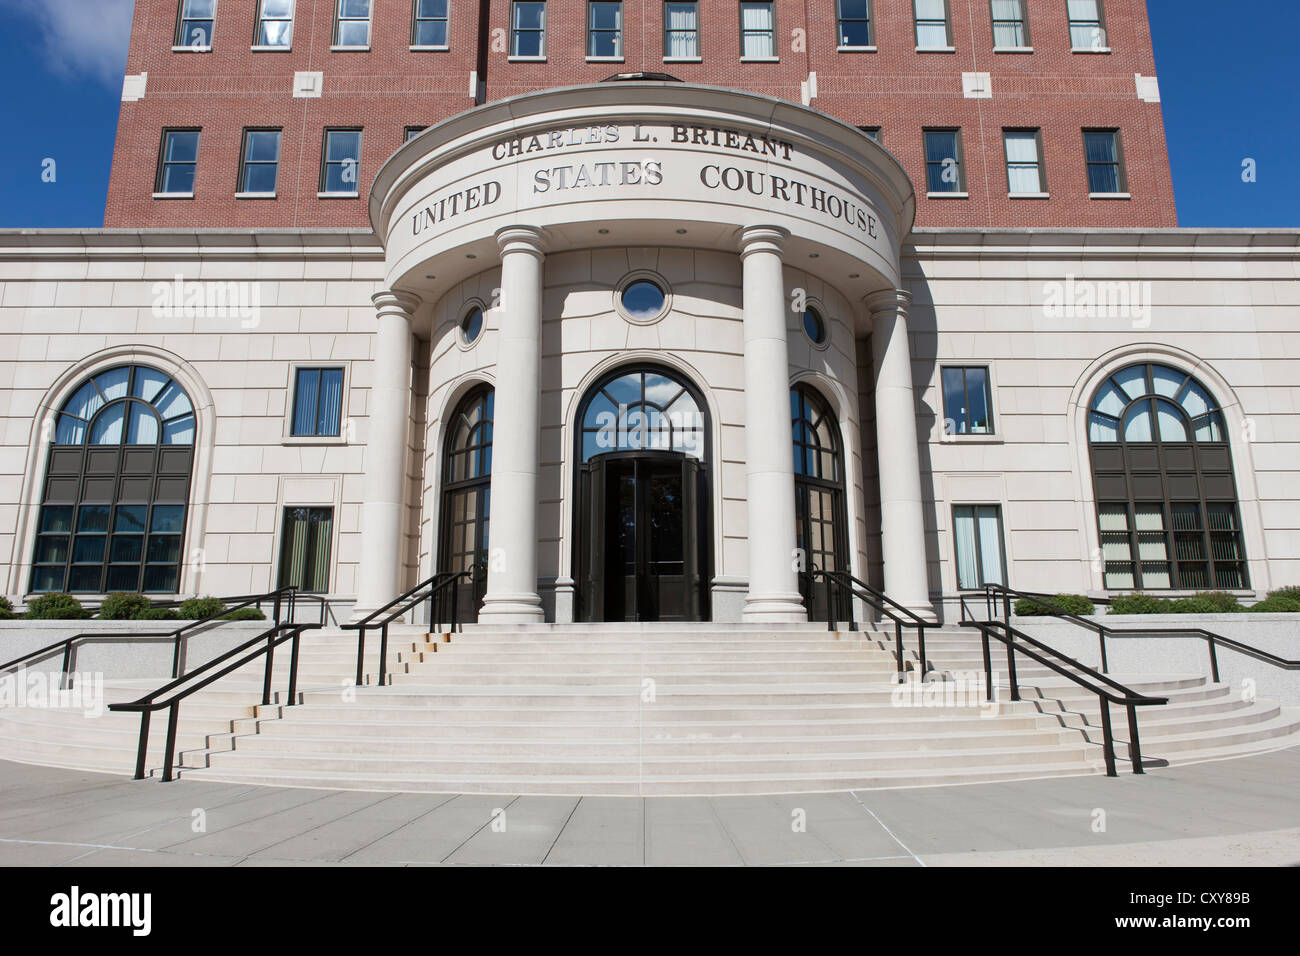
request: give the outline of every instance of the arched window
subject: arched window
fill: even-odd
[[[64,405],[56,420],[36,540],[31,587],[33,591],[177,593],[179,586],[196,428],[193,405],[182,387],[167,374],[147,366],[125,365],[106,370],[87,380]]]
[[[706,421],[698,399],[687,385],[662,370],[644,368],[633,370],[622,370],[600,383],[588,393],[582,415],[582,461],[587,461],[597,455],[618,451],[676,451],[697,459],[705,458]]]
[[[448,424],[443,463],[439,564],[439,572],[483,571],[487,566],[489,532],[493,429],[494,390],[488,385],[474,387],[459,403]],[[472,583],[463,583],[464,595],[460,607],[472,615],[481,603],[486,577],[480,572]]]
[[[1105,583],[1108,589],[1163,589],[1244,588],[1249,587],[1231,457],[1223,415],[1211,393],[1194,376],[1162,364],[1140,363],[1114,373],[1097,389],[1089,408],[1089,435]]]
[[[844,493],[843,465],[838,424],[832,411],[818,392],[804,385],[796,385],[790,393],[792,419],[796,505],[796,543],[806,558],[806,568],[828,571],[848,571],[845,498]],[[805,574],[801,578],[805,604],[811,619],[826,619],[825,592]]]

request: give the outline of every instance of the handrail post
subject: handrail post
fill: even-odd
[[[925,636],[926,626],[922,624],[918,626],[918,641],[921,671],[921,680],[925,680],[929,670],[926,652]]]
[[[828,631],[832,632],[836,630],[837,618],[835,602],[835,596],[836,592],[832,589],[838,587],[837,582],[833,582],[829,574],[822,572],[822,576],[825,588],[827,612],[827,627]]]
[[[150,726],[151,713],[148,709],[141,711],[141,730],[137,756],[136,769],[134,779],[139,780],[144,779],[146,766],[148,738]]]
[[[72,651],[74,638],[69,638],[64,645],[64,651],[63,660],[61,665],[60,684],[60,690],[68,690],[68,677],[71,669]]]
[[[1213,681],[1216,683],[1220,682],[1220,677],[1217,656],[1217,649],[1214,635],[1210,634],[1208,638],[1209,651],[1211,668]]]
[[[180,671],[181,663],[182,631],[177,631],[174,636],[173,660],[172,665],[172,678],[177,680],[181,675]]]
[[[1116,769],[1114,745],[1109,702],[1105,697],[1099,694],[1099,699],[1103,732],[1103,747],[1107,776],[1114,777],[1118,775]]]
[[[291,644],[290,678],[289,680],[287,706],[292,706],[296,704],[297,682],[301,629],[294,628]]]
[[[357,686],[361,686],[363,682],[363,671],[365,643],[367,626],[362,624],[358,629],[358,648],[357,657],[356,678],[355,682]]]
[[[385,685],[386,671],[386,660],[388,641],[388,629],[389,625],[386,621],[381,628],[381,640],[378,682],[377,686],[381,687]]]
[[[1007,629],[1008,636],[1010,636],[1011,603],[1009,593],[1003,590],[1003,619]]]
[[[897,670],[898,682],[900,685],[905,683],[905,668],[901,621],[896,619],[895,620],[896,657],[897,663]]]
[[[278,626],[268,637],[264,678],[262,704],[268,706],[271,702],[271,690],[272,682],[275,639],[278,632]]]
[[[1018,684],[1015,659],[1015,639],[1008,625],[1006,632],[1007,640],[1008,674],[1010,689],[1010,698],[1013,702],[1021,700]]]
[[[852,583],[847,581],[842,583],[842,589],[841,593],[847,592],[847,607],[849,618],[849,630],[855,632],[858,630],[856,619],[856,613],[854,605],[855,598]]]
[[[459,601],[460,579],[458,575],[452,582],[450,587],[451,593],[451,616],[450,627],[453,634],[459,632]]]
[[[986,697],[987,702],[994,703],[994,691],[991,664],[991,657],[988,626],[984,625],[980,630],[982,641],[983,660],[985,673]]]
[[[1100,670],[1104,674],[1108,673],[1108,660],[1106,640],[1106,632],[1104,627],[1099,626],[1098,631],[1100,646],[1100,656],[1101,666]]]
[[[1133,703],[1129,703],[1127,708],[1130,740],[1129,745],[1132,764],[1134,774],[1144,774],[1139,739],[1139,735],[1136,711],[1136,707]]]
[[[277,627],[281,622],[281,609],[282,591],[277,590],[274,595],[273,606],[273,622]]]
[[[176,738],[178,725],[180,701],[178,698],[169,707],[169,719],[164,758],[164,772],[161,782],[170,782],[173,778],[173,770]]]

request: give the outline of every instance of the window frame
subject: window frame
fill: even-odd
[[[215,42],[215,26],[217,18],[217,0],[213,0],[212,14],[210,18],[184,18],[186,5],[190,0],[178,0],[176,22],[173,35],[173,52],[193,51],[198,52],[207,52],[212,50]],[[208,42],[205,46],[184,42],[185,23],[210,22],[208,33]]]
[[[997,19],[994,9],[994,5],[998,0],[989,0],[990,12],[991,32],[994,52],[1003,51],[1023,51],[1032,49],[1032,37],[1030,29],[1028,7],[1027,0],[1018,0],[1020,7],[1020,17],[1017,21]],[[997,28],[999,24],[1009,24],[1018,23],[1023,34],[1023,42],[1013,46],[999,44],[997,38]]]
[[[915,52],[954,52],[954,44],[951,6],[949,0],[944,0],[944,11],[945,45],[941,47],[928,46],[924,48],[920,43],[920,29],[922,21],[917,8],[917,0],[912,0],[915,48]],[[925,24],[933,24],[937,21],[926,19]]]
[[[344,23],[354,23],[361,22],[361,18],[357,17],[343,18],[342,13],[343,4],[348,0],[335,0],[334,5],[333,27],[331,51],[344,51],[353,50],[362,51],[369,50],[373,37],[374,0],[367,0],[368,13],[365,19],[366,27],[366,42],[362,44],[343,44],[342,39],[342,27]]]
[[[863,0],[866,12],[865,22],[862,18],[848,18],[844,17],[842,8],[843,0],[835,0],[836,6],[836,52],[873,51],[877,49],[876,40],[873,0]],[[867,44],[846,44],[842,42],[843,36],[842,25],[846,19],[853,23],[863,22],[867,23]]]
[[[883,128],[880,126],[856,126],[858,130],[878,145],[883,146]]]
[[[427,130],[430,127],[427,125],[406,125],[403,131],[403,141],[402,145],[405,145],[417,136]]]
[[[450,49],[450,26],[451,0],[445,0],[445,15],[441,17],[419,17],[420,0],[412,0],[412,21],[410,43],[410,50],[443,51]],[[418,37],[419,25],[424,22],[441,22],[445,24],[445,31],[446,41],[441,44],[421,44]]]
[[[940,403],[943,410],[943,419],[940,424],[943,439],[948,441],[959,440],[987,440],[999,437],[997,430],[997,414],[994,404],[994,388],[992,382],[991,365],[988,363],[966,362],[961,364],[941,364],[939,368],[939,379],[938,384]],[[959,431],[949,434],[945,423],[950,419],[961,424],[958,420],[949,414],[946,390],[944,386],[944,372],[960,370],[962,374],[962,389],[964,405],[964,417],[969,428],[971,403],[970,394],[969,371],[978,370],[984,373],[984,397],[987,416],[987,429],[983,431]]]
[[[587,62],[621,62],[625,61],[624,46],[626,27],[626,12],[623,0],[586,0],[585,58]],[[606,28],[597,29],[594,25],[595,8],[599,6],[617,6],[619,27],[615,30]],[[616,53],[607,55],[594,53],[596,38],[598,34],[602,36],[614,34]]]
[[[943,127],[923,127],[922,132],[923,136],[922,149],[924,161],[926,165],[926,198],[944,198],[949,197],[964,198],[968,197],[964,153],[964,145],[961,127],[941,126]],[[930,190],[929,173],[930,165],[935,165],[935,161],[930,159],[928,148],[928,137],[929,133],[953,133],[955,137],[956,162],[958,171],[958,179],[954,190]],[[942,166],[942,159],[937,163]]]
[[[1004,170],[1007,176],[1008,198],[1028,197],[1033,198],[1042,198],[1047,196],[1049,192],[1043,152],[1042,128],[1020,127],[1005,127],[1002,129],[1004,152]],[[1008,147],[1008,134],[1026,134],[1031,132],[1034,137],[1038,186],[1037,192],[1013,192],[1011,178],[1011,163]]]
[[[200,146],[202,127],[164,127],[161,132],[160,144],[154,186],[154,198],[193,198],[197,181],[197,169]],[[191,133],[195,134],[194,159],[192,163],[167,162],[166,158],[169,136],[178,133]],[[177,165],[192,165],[194,169],[194,179],[190,190],[186,192],[165,191],[164,187],[167,167]]]
[[[1070,43],[1070,52],[1075,53],[1110,53],[1108,30],[1106,26],[1106,15],[1104,0],[1096,0],[1098,20],[1075,20],[1071,18],[1069,8],[1069,0],[1066,0],[1066,19],[1067,33]],[[1094,25],[1100,34],[1101,46],[1088,46],[1080,47],[1074,45],[1074,28],[1076,24],[1081,25]]]
[[[289,0],[290,6],[290,12],[288,18],[266,18],[264,11],[266,0],[258,0],[254,22],[254,33],[251,49],[255,51],[288,51],[292,49],[294,27],[297,10],[297,0]],[[281,44],[264,44],[259,42],[262,32],[262,25],[266,22],[289,22],[289,39],[287,43]]]
[[[702,30],[700,4],[700,0],[663,0],[661,11],[663,31],[663,54],[662,58],[664,62],[698,62],[702,60]],[[695,18],[695,25],[693,30],[695,51],[693,55],[679,57],[672,55],[670,51],[672,34],[689,32],[680,30],[676,31],[671,30],[669,26],[668,9],[669,5],[689,5],[694,8]]]
[[[740,57],[741,62],[779,62],[780,58],[778,42],[777,15],[775,0],[740,0],[737,6],[738,16],[738,30]],[[747,35],[760,35],[760,31],[746,31],[744,24],[744,7],[748,5],[762,5],[767,7],[769,14],[769,28],[765,32],[770,34],[772,55],[768,56],[745,56],[745,39]]]
[[[1008,558],[1003,508],[1001,502],[955,502],[951,505],[953,554],[953,570],[957,591],[981,591],[987,583],[1001,583],[1005,586],[1009,580],[1008,571]],[[975,538],[975,566],[979,584],[964,587],[961,580],[959,549],[959,539],[957,534],[958,512],[966,508],[971,511],[974,524]],[[979,513],[981,509],[991,509],[996,513],[998,536],[998,542],[1002,582],[985,582],[984,577],[984,553]]]
[[[547,35],[549,23],[549,13],[547,0],[511,0],[510,11],[510,23],[507,56],[512,61],[538,62],[545,61],[547,57]],[[523,28],[516,25],[516,11],[523,4],[537,5],[541,11],[541,24],[539,28]],[[516,52],[518,46],[517,41],[523,34],[536,34],[538,38],[538,54],[521,54]]]
[[[1130,196],[1126,170],[1121,130],[1117,127],[1083,127],[1082,132],[1082,141],[1085,164],[1085,176],[1090,198],[1118,197],[1126,197]],[[1088,134],[1097,134],[1108,133],[1113,137],[1115,159],[1114,163],[1093,163],[1088,159],[1087,142]],[[1118,192],[1097,192],[1092,189],[1091,167],[1095,165],[1114,165],[1117,169]]]
[[[283,127],[244,127],[241,134],[241,146],[236,189],[236,197],[276,197],[278,190],[278,180],[279,166],[283,151]],[[252,165],[275,165],[275,189],[270,191],[251,191],[244,188],[247,182],[246,171],[249,164],[248,153],[251,133],[273,132],[277,134],[277,148],[274,162],[263,160],[251,160]]]
[[[286,562],[291,553],[287,547],[290,542],[287,539],[291,529],[290,512],[307,511],[306,520],[310,522],[313,513],[328,513],[329,529],[326,553],[325,588],[319,590],[307,588],[307,577],[304,572],[302,584],[297,586],[299,593],[312,594],[331,594],[336,564],[335,559],[335,538],[337,527],[337,510],[334,505],[296,505],[281,503],[281,525],[279,537],[279,552],[276,563],[276,575],[279,588],[290,586],[286,578]],[[313,559],[312,568],[316,569]]]
[[[321,160],[318,184],[318,198],[355,198],[360,196],[360,172],[364,146],[364,128],[360,126],[345,126],[335,127],[331,126],[323,128],[321,146]],[[357,178],[352,191],[332,191],[327,189],[329,166],[346,165],[346,160],[336,161],[328,160],[330,136],[333,133],[357,133],[357,155],[355,159]]]
[[[292,368],[289,394],[287,438],[294,439],[337,441],[345,438],[345,413],[348,396],[347,388],[348,370],[346,365],[336,365],[294,364]],[[297,431],[298,400],[302,376],[305,372],[325,373],[335,371],[339,372],[339,391],[338,418],[335,432],[320,431],[302,432]],[[323,374],[318,374],[314,402],[313,429],[319,425],[321,396],[325,383]]]

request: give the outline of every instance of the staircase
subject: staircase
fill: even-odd
[[[390,631],[391,685],[354,687],[355,634],[317,632],[303,636],[300,706],[259,705],[262,668],[252,666],[201,692],[182,707],[180,774],[188,778],[254,784],[369,790],[611,795],[745,794],[940,785],[1103,772],[1097,697],[1030,661],[1018,661],[1023,701],[1010,702],[1002,673],[996,710],[982,707],[982,656],[978,635],[964,629],[933,629],[926,643],[937,683],[895,687],[892,630],[828,633],[822,625],[611,625],[470,627],[449,640],[407,625]],[[1170,704],[1140,712],[1143,755],[1148,765],[1260,752],[1300,743],[1300,711],[1265,702],[1245,703],[1229,687],[1192,675],[1115,677],[1140,692],[1170,697]],[[139,723],[133,715],[107,713],[93,721],[59,710],[0,711],[0,758],[126,773],[133,768]],[[118,682],[105,689],[110,699],[129,699],[158,683]],[[160,755],[166,720],[154,720],[150,764]],[[287,654],[278,656],[276,687],[286,687]],[[1127,739],[1125,716],[1114,710],[1117,737]],[[915,635],[907,634],[908,657],[915,661]],[[997,649],[993,666],[1005,671],[1005,655]]]

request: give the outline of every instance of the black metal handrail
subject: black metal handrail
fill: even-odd
[[[223,619],[232,612],[267,601],[273,601],[273,622],[280,625],[284,599],[288,598],[289,616],[292,620],[296,587],[283,587],[264,594],[218,598],[223,604],[223,609],[216,613],[180,626],[169,631],[147,631],[123,633],[101,632],[81,632],[26,654],[0,665],[0,673],[53,657],[56,653],[63,652],[60,686],[68,690],[68,676],[75,671],[76,649],[84,643],[150,642],[173,641],[172,678],[180,677],[184,657],[183,652],[188,632],[208,624],[230,623]],[[225,602],[240,602],[231,606]]]
[[[1115,627],[1068,612],[1050,603],[1051,595],[1020,591],[1003,585],[986,584],[986,607],[997,593],[1002,594],[1003,619],[1006,624],[1010,622],[1012,597],[1027,599],[1048,611],[1048,615],[1089,628],[1098,634],[1100,646],[1101,672],[1108,672],[1108,657],[1106,641],[1108,637],[1198,637],[1206,641],[1212,678],[1216,683],[1221,682],[1217,651],[1219,646],[1235,650],[1262,662],[1287,670],[1300,670],[1300,661],[1290,660],[1232,638],[1196,626],[1162,626],[1150,628]],[[1109,604],[1109,598],[1089,599],[1098,603]]]
[[[296,703],[300,636],[303,631],[321,628],[318,624],[276,624],[249,641],[236,647],[135,701],[108,705],[109,711],[141,713],[141,726],[134,779],[143,779],[145,775],[151,714],[164,708],[170,710],[164,756],[162,782],[170,782],[173,778],[174,757],[180,705],[187,697],[262,656],[266,658],[262,698],[262,705],[270,704],[275,648],[286,641],[292,641],[291,660],[286,705],[291,706]],[[239,654],[245,655],[212,674],[206,674]],[[189,683],[201,677],[197,683]]]
[[[461,631],[458,590],[455,585],[463,580],[476,581],[476,569],[435,574],[359,620],[343,625],[342,630],[358,630],[358,646],[355,684],[362,685],[364,677],[364,658],[367,631],[378,626],[381,636],[377,686],[383,686],[388,676],[387,661],[388,635],[390,624],[424,601],[429,601],[430,627],[442,623],[438,611],[445,606],[444,597],[449,597],[450,610],[447,619],[452,632]]]
[[[970,614],[963,595],[961,601],[962,617],[961,626],[977,628],[981,633],[986,695],[988,702],[994,701],[993,678],[989,640],[991,636],[1002,642],[1007,648],[1009,690],[1012,701],[1021,701],[1015,661],[1017,651],[1098,696],[1103,735],[1103,753],[1108,776],[1117,776],[1113,730],[1110,709],[1111,703],[1127,708],[1129,732],[1129,753],[1134,775],[1143,773],[1136,707],[1168,704],[1168,698],[1143,695],[1027,634],[1006,622],[995,619],[981,621]]]
[[[833,592],[848,595],[849,631],[858,630],[853,607],[853,597],[857,597],[894,622],[896,655],[898,679],[903,682],[905,674],[903,627],[912,627],[918,631],[918,653],[921,676],[927,675],[931,670],[926,652],[926,628],[934,625],[872,586],[846,572],[822,570],[814,567],[808,572],[814,583],[819,577],[825,582],[828,613],[828,630],[835,631],[837,627],[836,603]]]

